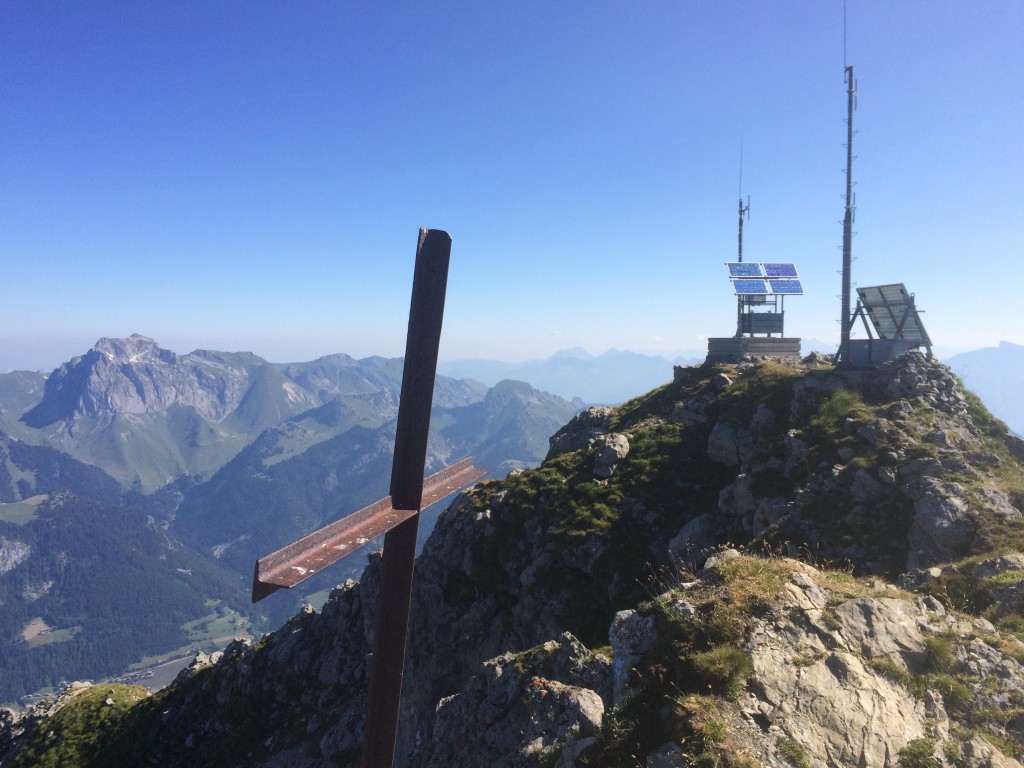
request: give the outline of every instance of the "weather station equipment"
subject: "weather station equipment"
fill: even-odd
[[[800,339],[784,337],[784,302],[786,296],[803,295],[803,288],[795,264],[787,262],[743,262],[743,234],[744,216],[749,217],[749,198],[745,207],[741,194],[739,210],[738,261],[726,264],[737,301],[737,329],[733,337],[708,338],[708,362],[738,362],[744,359],[768,357],[781,358],[800,358]]]

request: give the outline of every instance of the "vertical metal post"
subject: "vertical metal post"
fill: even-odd
[[[739,203],[738,242],[738,262],[743,263],[743,236],[744,214],[749,218],[749,195],[746,207],[744,207],[741,188],[740,192]],[[744,297],[738,295],[737,300],[737,327],[736,338],[741,337],[743,333],[742,323],[744,303]],[[742,182],[742,147],[741,149],[741,184]]]
[[[445,298],[451,245],[451,236],[440,230],[421,229],[419,234],[390,492],[395,509],[420,509],[429,424]],[[385,537],[371,667],[368,707],[363,746],[362,768],[391,768],[394,758],[406,648],[418,519],[416,515],[389,531]]]
[[[843,365],[850,365],[850,335],[852,323],[851,309],[852,229],[855,208],[852,195],[853,129],[853,115],[855,107],[855,87],[853,66],[846,66],[846,73],[848,88],[848,115],[846,181],[846,200],[843,235],[841,326],[841,339],[839,351],[839,362]]]

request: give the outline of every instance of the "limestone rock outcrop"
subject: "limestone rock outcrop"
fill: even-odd
[[[42,427],[57,421],[81,417],[90,418],[118,413],[141,414],[165,410],[173,404],[194,408],[201,417],[218,422],[238,407],[250,383],[250,368],[261,360],[252,355],[227,356],[199,351],[180,357],[170,350],[162,349],[152,339],[136,334],[124,339],[101,338],[89,352],[62,365],[47,378],[43,400],[23,417],[30,426]]]
[[[614,433],[601,436],[595,439],[595,451],[593,471],[595,476],[599,478],[608,478],[613,474],[621,461],[627,457],[630,448],[627,436],[620,433]]]
[[[546,766],[567,742],[594,741],[601,728],[606,704],[597,689],[606,688],[608,660],[601,657],[595,657],[571,635],[565,634],[556,641],[550,641],[533,650],[517,654],[507,653],[483,663],[480,670],[458,693],[440,700],[437,706],[432,740],[422,747],[422,754],[414,756],[414,764],[423,768],[445,768],[456,765],[521,766]]]
[[[613,409],[605,406],[593,406],[578,413],[563,427],[556,432],[549,440],[550,448],[547,458],[559,453],[578,450],[589,446],[591,442],[607,430],[608,422]]]

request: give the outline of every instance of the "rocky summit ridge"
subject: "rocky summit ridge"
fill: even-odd
[[[911,353],[874,372],[841,372],[819,358],[792,365],[768,361],[677,369],[673,382],[620,406],[585,410],[554,435],[544,464],[465,492],[442,514],[417,563],[397,765],[408,766],[858,766],[1017,766],[1024,755],[1024,478],[1018,445],[941,363]],[[0,713],[0,761],[5,765],[307,766],[358,765],[380,559],[374,554],[360,579],[337,587],[319,613],[309,607],[255,644],[237,640],[216,658],[199,656],[173,685],[155,694],[118,685],[72,686],[59,699],[25,714]]]

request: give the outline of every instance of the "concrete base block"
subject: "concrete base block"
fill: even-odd
[[[800,358],[801,346],[801,338],[771,337],[730,337],[728,338],[709,338],[707,362],[717,362],[732,363],[765,357],[772,358]]]

